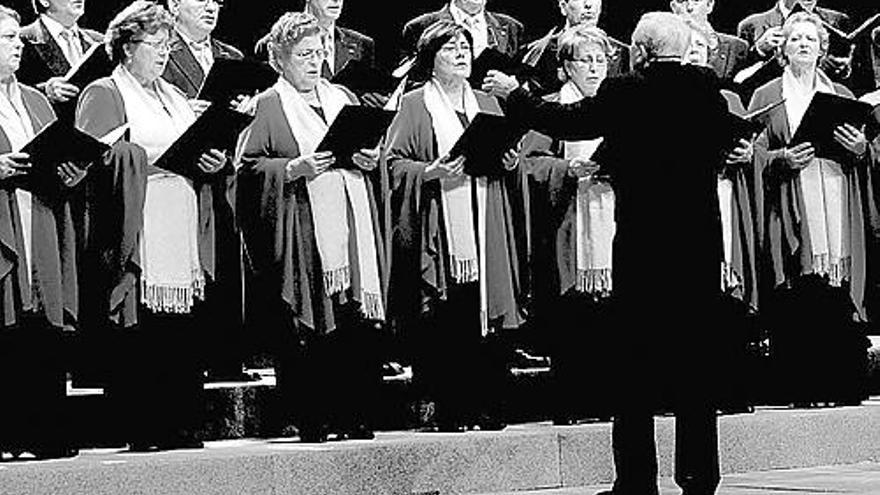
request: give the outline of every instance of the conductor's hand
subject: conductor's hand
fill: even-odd
[[[30,157],[27,153],[5,153],[0,155],[0,180],[5,179],[26,173],[30,167],[29,161]]]
[[[225,153],[217,149],[210,149],[202,154],[199,160],[198,165],[201,170],[207,173],[212,174],[217,172],[223,168],[226,164],[228,159]]]
[[[844,124],[837,127],[834,132],[834,136],[835,140],[848,150],[858,157],[862,156],[866,153],[868,146],[868,141],[863,131],[849,124]]]
[[[795,170],[799,170],[806,167],[815,157],[815,151],[811,143],[805,142],[790,148],[783,148],[782,155],[782,160],[789,169]]]
[[[463,174],[465,158],[463,155],[451,160],[447,157],[440,158],[431,163],[425,170],[424,180],[443,179],[459,177]]]
[[[52,77],[45,82],[44,91],[48,99],[54,102],[66,102],[78,96],[80,90],[76,86],[66,82],[63,77]]]
[[[211,102],[205,100],[195,99],[189,99],[188,102],[190,107],[196,115],[196,118],[200,117],[211,104]]]
[[[366,171],[370,171],[375,169],[378,163],[379,155],[379,151],[377,147],[372,149],[362,149],[352,155],[352,162],[359,168]]]
[[[314,178],[324,172],[335,162],[335,158],[330,151],[322,151],[298,157],[289,161],[286,168],[287,181],[291,181],[300,177],[304,177],[308,179]]]
[[[726,162],[729,165],[751,163],[754,153],[754,147],[751,141],[744,139],[740,139],[737,147],[727,155]]]
[[[72,162],[67,162],[58,166],[57,171],[59,177],[64,185],[69,188],[73,188],[86,177],[87,173],[86,170],[78,167]]]
[[[572,177],[581,178],[587,178],[592,176],[599,168],[599,164],[591,160],[583,158],[577,157],[570,160],[568,166],[568,175]]]
[[[510,171],[515,169],[519,163],[519,153],[517,149],[511,148],[506,151],[502,157],[502,163],[506,171]]]
[[[520,86],[516,78],[496,70],[489,70],[482,84],[482,90],[487,92],[494,96],[505,98],[512,92]]]
[[[361,98],[365,106],[377,108],[383,108],[388,100],[388,96],[381,94],[377,92],[367,92],[362,95]]]
[[[764,55],[772,54],[777,48],[781,46],[784,41],[783,27],[779,26],[775,26],[768,29],[762,34],[756,42],[755,45],[758,52]]]
[[[240,94],[233,99],[230,103],[230,109],[253,116],[256,112],[256,103],[257,101],[256,96],[251,96]]]

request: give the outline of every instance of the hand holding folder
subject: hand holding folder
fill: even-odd
[[[818,92],[814,95],[789,145],[793,145],[810,142],[815,151],[816,156],[827,158],[837,158],[844,149],[834,136],[838,127],[848,123],[859,130],[871,120],[874,107],[867,103],[836,95]]]
[[[66,82],[82,89],[92,82],[102,77],[109,76],[114,69],[114,65],[111,61],[103,43],[95,43],[88,50],[77,65],[72,67],[64,76]]]
[[[200,164],[203,154],[213,149],[220,150],[232,149],[236,144],[239,134],[253,121],[253,116],[233,110],[221,104],[213,104],[155,161],[154,166],[183,176],[194,181],[206,181],[217,175],[224,175],[233,173],[232,164],[228,160],[222,171],[212,172],[205,171]]]
[[[515,146],[521,135],[520,129],[502,115],[482,113],[477,114],[449,152],[449,158],[455,158],[461,156],[465,156],[464,171],[468,175],[477,177],[502,175],[505,171],[502,158],[507,151]]]
[[[496,70],[509,75],[513,75],[520,72],[521,65],[516,58],[511,57],[494,47],[488,47],[477,57],[473,59],[472,64],[471,76],[468,79],[472,87],[480,88],[489,70]]]
[[[379,108],[356,105],[346,105],[340,112],[334,120],[321,142],[315,151],[331,151],[336,159],[331,168],[359,168],[352,159],[353,155],[363,149],[368,149],[376,147],[394,117],[395,112]]]
[[[103,154],[109,149],[108,145],[75,128],[71,122],[64,120],[56,120],[38,134],[22,148],[21,152],[28,154],[31,167],[27,175],[20,179],[18,186],[24,189],[31,190],[52,191],[57,189],[61,182],[58,173],[58,167],[71,162],[79,169],[85,171],[94,163],[100,160]]]

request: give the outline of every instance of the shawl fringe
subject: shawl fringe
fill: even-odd
[[[736,270],[733,264],[722,261],[721,264],[721,285],[722,291],[726,292],[732,290],[742,287],[743,283],[741,275]]]
[[[850,279],[851,269],[851,257],[845,257],[837,259],[832,259],[829,254],[812,255],[812,273],[821,276],[827,276],[829,280],[829,284],[835,287],[840,287],[843,281]]]
[[[182,287],[174,287],[165,285],[149,284],[142,280],[142,303],[152,311],[158,313],[168,313],[181,314],[190,313],[196,299],[204,301],[205,278],[200,274],[193,274],[194,280],[190,286]]]
[[[324,287],[325,295],[330,296],[348,289],[351,285],[350,266],[345,266],[336,269],[324,271],[323,273]]]
[[[612,269],[608,268],[592,268],[584,270],[577,269],[576,288],[577,291],[583,293],[604,296],[610,295],[612,291]]]
[[[384,320],[385,316],[383,303],[381,294],[367,292],[362,290],[361,293],[361,312],[367,319],[376,320]]]
[[[452,260],[450,267],[454,281],[459,284],[473,282],[479,280],[479,259],[461,259],[451,256]]]

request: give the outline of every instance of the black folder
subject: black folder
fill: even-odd
[[[103,43],[96,43],[86,52],[78,65],[71,68],[65,76],[65,81],[77,87],[81,90],[94,81],[102,77],[110,76],[115,66],[110,59]]]
[[[213,178],[231,174],[234,170],[231,161],[228,161],[224,169],[212,174],[205,173],[197,164],[201,155],[210,149],[231,150],[235,148],[239,134],[248,126],[253,119],[251,115],[234,110],[225,105],[219,104],[212,104],[156,161],[153,165],[188,178],[194,181],[209,181]]]
[[[279,76],[277,72],[267,63],[251,59],[231,59],[221,58],[215,60],[198,94],[198,99],[209,101],[224,105],[237,96],[242,94],[250,96],[271,86],[276,82]]]
[[[449,152],[450,158],[465,157],[464,172],[471,176],[477,177],[501,175],[505,172],[502,161],[504,153],[515,147],[522,133],[520,128],[502,115],[482,113],[477,114]]]
[[[389,73],[381,70],[366,61],[358,59],[352,59],[347,63],[331,78],[331,82],[343,86],[358,95],[371,92],[383,94],[390,93],[396,86],[398,81]]]
[[[351,159],[352,154],[363,149],[368,149],[376,147],[394,117],[395,112],[378,108],[355,105],[346,105],[335,118],[321,142],[315,151],[332,151],[336,159],[333,168],[356,168]]]
[[[738,115],[729,111],[727,118],[731,138],[726,149],[730,151],[739,146],[739,139],[751,140],[752,136],[761,132],[766,127],[770,112],[783,104],[785,100],[781,99],[778,101],[774,102],[743,115]]]
[[[794,145],[805,142],[811,142],[817,157],[832,158],[838,157],[843,148],[834,138],[834,131],[838,126],[848,123],[859,129],[872,119],[873,106],[867,103],[837,95],[819,92],[814,95],[790,144]]]
[[[521,64],[513,57],[511,57],[494,47],[488,47],[477,57],[473,60],[471,74],[469,81],[472,86],[478,88],[482,86],[482,82],[489,70],[497,70],[509,75],[517,74],[520,70]]]
[[[75,127],[72,122],[65,120],[56,120],[31,139],[20,151],[30,156],[31,169],[28,174],[18,178],[18,186],[24,189],[32,190],[50,191],[59,187],[61,183],[57,173],[57,166],[67,162],[73,162],[77,167],[86,169],[99,160],[110,147]]]

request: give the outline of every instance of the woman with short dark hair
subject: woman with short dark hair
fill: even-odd
[[[387,161],[393,186],[392,205],[394,216],[390,306],[400,328],[415,345],[414,374],[435,402],[435,420],[442,431],[459,431],[478,424],[482,430],[504,428],[501,406],[507,372],[502,340],[504,332],[517,328],[524,320],[519,303],[517,248],[514,241],[510,199],[503,178],[471,177],[464,172],[464,157],[450,159],[448,152],[478,112],[502,114],[496,99],[468,86],[473,56],[470,32],[451,21],[439,21],[426,29],[419,40],[415,74],[425,85],[402,96],[400,110],[389,130]]]

